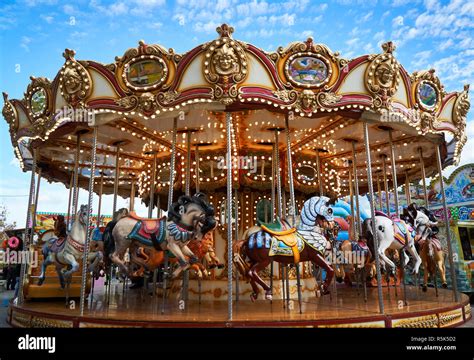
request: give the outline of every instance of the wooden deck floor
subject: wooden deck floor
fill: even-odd
[[[28,301],[20,308],[12,307],[12,314],[20,313],[30,316],[30,326],[34,325],[34,318],[55,319],[58,324],[77,326],[85,327],[90,326],[228,326],[324,326],[390,327],[399,324],[415,324],[453,326],[455,321],[462,323],[470,318],[470,311],[467,296],[463,295],[461,303],[454,303],[452,291],[441,289],[437,298],[433,289],[429,289],[427,293],[413,287],[407,287],[407,297],[408,305],[403,305],[403,296],[399,288],[397,298],[392,287],[389,294],[385,287],[383,292],[384,302],[384,314],[380,313],[376,288],[369,288],[367,303],[361,294],[357,295],[357,289],[341,287],[332,297],[311,298],[302,302],[302,313],[300,314],[297,300],[292,300],[289,307],[280,300],[274,301],[260,300],[254,303],[246,299],[233,302],[233,319],[229,321],[226,301],[189,301],[184,308],[178,299],[167,299],[162,313],[162,296],[153,296],[139,290],[123,290],[122,284],[113,286],[109,306],[105,303],[104,289],[96,290],[93,301],[87,304],[84,316],[80,317],[78,300],[75,309],[66,308],[64,300],[52,301]],[[21,322],[13,325],[21,327]],[[447,321],[443,320],[445,313]]]

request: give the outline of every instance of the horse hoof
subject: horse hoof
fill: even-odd
[[[250,296],[251,301],[254,302],[258,299],[257,298],[258,294],[252,293]]]
[[[343,282],[343,278],[341,277],[336,277],[336,281],[339,283],[342,283]]]
[[[217,267],[218,269],[222,269],[226,266],[223,264],[218,264]]]
[[[422,291],[425,292],[427,292],[427,286],[425,285],[422,286]]]
[[[45,279],[44,278],[40,278],[38,281],[37,285],[40,286],[43,284]]]
[[[442,283],[442,288],[446,288],[445,289],[448,287],[447,283]]]
[[[326,295],[330,294],[330,292],[329,287],[323,284],[324,285],[321,285],[320,291],[321,295]]]
[[[272,300],[273,298],[272,293],[267,293],[265,296],[266,300]]]

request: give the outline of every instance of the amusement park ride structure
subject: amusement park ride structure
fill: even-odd
[[[227,300],[227,322],[233,321],[234,300],[249,292],[248,286],[239,282],[239,276],[233,268],[233,245],[259,218],[257,204],[264,199],[271,201],[267,221],[277,218],[294,219],[305,200],[315,195],[337,198],[349,197],[354,218],[352,238],[358,240],[362,231],[358,194],[369,194],[371,217],[384,208],[381,195],[379,205],[375,201],[374,182],[379,194],[398,188],[398,184],[419,181],[440,173],[450,151],[456,164],[466,141],[466,116],[469,109],[468,85],[460,92],[447,93],[433,69],[409,74],[394,56],[395,46],[392,42],[383,43],[381,54],[364,55],[348,60],[310,38],[267,53],[253,45],[233,38],[233,28],[225,24],[217,28],[218,37],[183,54],[142,41],[109,64],[76,59],[74,50],[64,50],[65,63],[52,81],[42,77],[32,77],[23,100],[10,99],[4,92],[3,115],[9,126],[14,151],[24,171],[32,171],[29,204],[35,204],[35,173],[46,180],[62,183],[70,189],[67,221],[71,222],[77,212],[79,188],[89,191],[88,210],[92,212],[93,194],[114,194],[113,213],[116,209],[117,196],[130,197],[130,212],[134,209],[135,194],[149,206],[148,218],[152,218],[155,206],[159,217],[180,195],[206,192],[220,222],[213,234],[218,258],[225,258],[225,270],[213,269],[212,280],[204,281],[204,301]],[[427,316],[432,327],[444,325],[442,312],[456,312],[454,325],[468,319],[464,296],[458,293],[453,271],[453,299],[449,308],[392,315],[385,309],[379,257],[375,254],[378,285],[372,306],[377,309],[384,326],[397,326],[391,319],[404,316],[427,325]],[[10,309],[15,326],[31,326],[39,310],[29,312],[23,289],[28,272],[24,265],[19,299]],[[94,297],[86,292],[88,274],[85,266],[82,271],[80,310],[72,322],[76,327],[80,319],[103,316],[87,308],[93,306]],[[272,263],[270,280],[287,277],[281,284],[274,284],[276,295],[288,301],[296,288],[288,279],[288,266],[275,271]],[[298,264],[295,271],[302,274],[303,286],[298,281],[296,292],[308,299],[314,295],[315,284],[310,265]],[[35,206],[30,206],[24,245],[28,249],[32,243],[31,221],[34,217]],[[84,258],[88,255],[92,225],[89,212]],[[195,283],[185,271],[183,284],[192,296]],[[394,191],[395,213],[399,215],[398,191]],[[340,313],[337,324],[362,323],[355,320],[344,323]],[[449,262],[453,256],[448,234]],[[443,300],[451,298],[447,290],[443,290]],[[30,315],[28,322],[17,320]],[[442,180],[440,194],[445,198]]]

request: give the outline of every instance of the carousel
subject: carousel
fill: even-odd
[[[76,59],[74,50],[63,51],[65,62],[53,80],[33,76],[22,100],[11,99],[4,93],[3,115],[9,126],[12,144],[23,171],[32,171],[25,235],[22,242],[24,250],[38,253],[40,261],[36,269],[22,263],[19,294],[9,306],[8,321],[14,327],[217,327],[264,326],[349,327],[441,327],[461,325],[471,317],[468,297],[458,291],[455,272],[434,271],[429,284],[417,275],[425,264],[421,241],[425,242],[434,261],[436,253],[452,265],[453,257],[450,235],[442,249],[433,248],[437,220],[429,211],[425,178],[440,174],[445,163],[458,161],[465,141],[466,116],[469,109],[468,86],[462,91],[447,93],[433,69],[409,74],[397,60],[393,42],[384,43],[380,53],[346,59],[310,38],[267,53],[253,45],[233,38],[234,29],[225,24],[217,28],[218,37],[183,54],[143,41],[108,64]],[[69,206],[50,236],[34,236],[40,179],[63,183],[69,190]],[[423,182],[426,207],[399,201],[399,187]],[[102,194],[114,194],[113,209],[101,209]],[[134,212],[137,199],[149,207],[146,218]],[[117,209],[117,196],[129,199],[129,208]],[[88,204],[78,204],[79,191],[89,192]],[[101,213],[114,214],[111,222],[103,224]],[[447,213],[442,176],[440,192]],[[130,285],[142,282],[142,288],[130,290]]]

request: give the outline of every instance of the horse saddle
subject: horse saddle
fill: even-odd
[[[161,242],[165,239],[166,231],[166,216],[158,219],[152,219],[142,218],[138,216],[133,212],[130,212],[130,216],[137,221],[137,222],[128,237],[136,240],[147,246],[152,246],[157,249],[161,250],[160,246]]]
[[[66,242],[66,238],[65,237],[61,237],[59,238],[54,238],[50,239],[48,243],[48,247],[50,248],[51,252],[56,253],[60,252],[64,247]]]
[[[433,236],[429,239],[425,240],[419,240],[418,243],[421,249],[431,241],[431,244],[435,247],[436,251],[440,251],[442,250],[442,246],[440,241],[437,237]]]
[[[145,233],[150,234],[156,233],[160,225],[160,221],[165,217],[159,218],[154,218],[152,219],[139,217],[134,211],[129,212],[129,216],[136,220],[140,221],[142,224],[142,228]]]
[[[297,235],[296,228],[290,226],[285,220],[281,221],[278,218],[277,221],[273,223],[265,223],[261,224],[262,230],[272,236],[272,243],[270,247],[270,256],[279,255],[288,255],[288,251],[284,251],[285,248],[290,248],[294,258],[294,262],[297,263],[299,262],[300,256],[299,244],[301,243]]]

